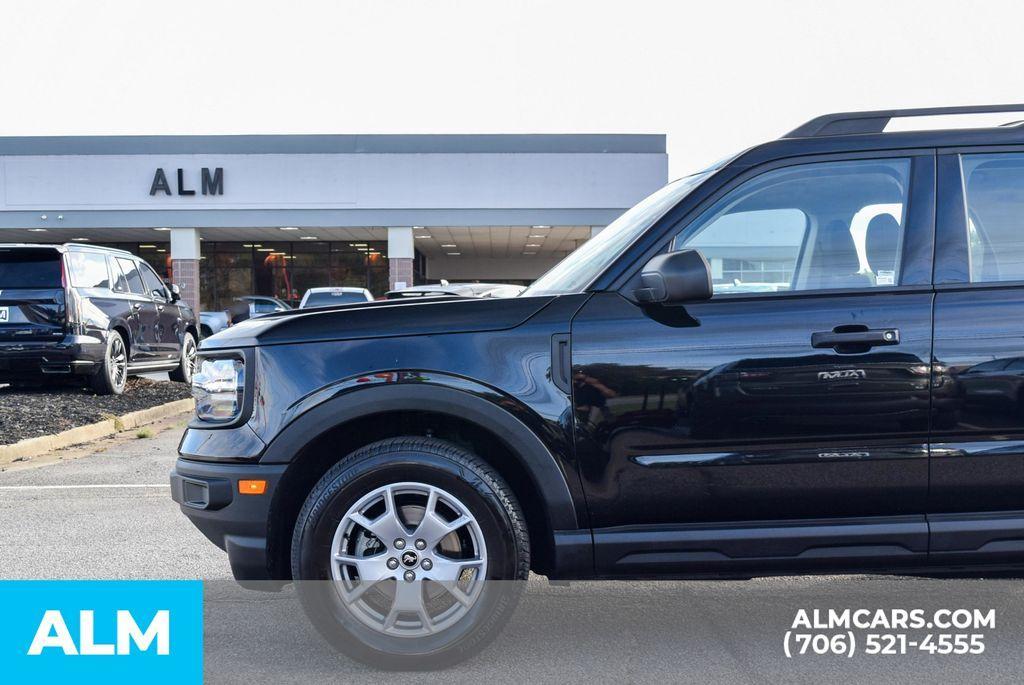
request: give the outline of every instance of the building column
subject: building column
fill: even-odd
[[[173,282],[180,287],[182,300],[187,304],[198,314],[200,307],[200,276],[199,272],[201,252],[199,230],[194,228],[173,228],[170,232],[170,243],[173,277]]]
[[[413,229],[409,227],[388,227],[388,236],[389,289],[394,290],[413,286],[414,244]]]

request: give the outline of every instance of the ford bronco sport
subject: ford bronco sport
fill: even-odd
[[[351,656],[392,666],[450,664],[494,637],[515,606],[516,594],[498,581],[522,581],[530,570],[553,579],[662,577],[740,578],[769,574],[860,572],[921,574],[1020,570],[1024,565],[1024,126],[887,132],[891,119],[1024,110],[1017,105],[830,114],[704,171],[671,183],[628,211],[514,299],[413,298],[282,313],[244,322],[203,342],[194,384],[198,410],[183,438],[172,480],[174,498],[198,527],[227,553],[239,580],[319,581],[298,594],[323,635]]]

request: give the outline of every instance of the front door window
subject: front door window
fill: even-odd
[[[774,292],[831,289],[856,289],[899,285],[899,257],[904,232],[910,164],[906,159],[860,160],[806,164],[766,172],[740,185],[701,214],[675,238],[672,249],[697,248],[711,264],[715,294]]]

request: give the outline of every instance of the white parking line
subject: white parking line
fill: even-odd
[[[46,490],[69,489],[95,489],[112,488],[116,489],[131,488],[170,488],[169,484],[79,484],[77,485],[30,485],[0,486],[0,491],[15,490]]]

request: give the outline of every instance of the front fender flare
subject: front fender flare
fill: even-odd
[[[469,421],[493,433],[519,458],[545,503],[548,520],[552,530],[576,530],[581,526],[572,492],[556,458],[536,433],[509,411],[478,395],[467,391],[433,384],[399,383],[367,386],[338,395],[313,407],[288,424],[268,446],[260,460],[264,464],[289,463],[304,446],[327,431],[341,424],[376,414],[405,411],[438,413]]]

